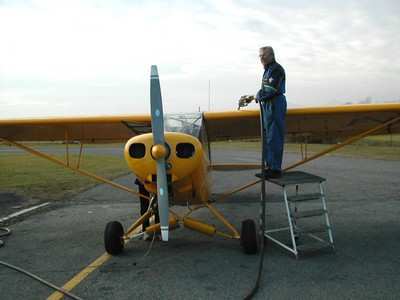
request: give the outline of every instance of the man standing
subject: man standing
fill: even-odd
[[[285,92],[285,72],[282,66],[276,62],[273,47],[267,46],[260,48],[259,56],[262,64],[265,70],[263,74],[261,87],[256,96],[256,100],[261,102],[264,113],[264,123],[266,134],[264,147],[266,163],[267,164],[266,177],[275,178],[280,178],[282,173],[281,168],[284,144],[285,126],[285,118],[287,107]]]

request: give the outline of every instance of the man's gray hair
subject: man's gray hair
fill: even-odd
[[[265,47],[261,47],[260,50],[266,51],[267,50],[272,54],[275,59],[275,56],[273,48],[270,46],[263,46]]]

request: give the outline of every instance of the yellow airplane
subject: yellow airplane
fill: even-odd
[[[253,220],[246,220],[242,222],[241,234],[212,204],[259,183],[260,179],[244,184],[231,191],[225,193],[217,199],[211,199],[211,181],[208,175],[213,170],[227,171],[260,168],[259,164],[212,164],[211,143],[215,141],[260,137],[259,110],[245,110],[178,115],[163,115],[160,84],[156,65],[152,66],[150,98],[151,102],[151,115],[134,115],[83,117],[70,117],[27,119],[10,119],[0,120],[0,140],[69,169],[140,197],[142,204],[146,209],[130,228],[125,231],[119,222],[113,221],[107,224],[104,234],[105,250],[111,254],[119,254],[123,249],[125,241],[133,237],[159,232],[163,241],[169,241],[169,231],[180,225],[207,235],[217,235],[225,238],[238,239],[245,253],[252,254],[257,252],[257,239],[256,226]],[[289,170],[329,153],[369,135],[400,132],[400,103],[391,104],[374,104],[297,108],[289,109],[286,116],[287,134],[297,137],[303,141],[319,138],[340,138],[341,142],[283,169]],[[80,165],[84,144],[125,142],[124,155],[126,162],[138,180],[139,191],[119,184],[82,169]],[[26,141],[63,141],[66,146],[66,161],[60,160],[20,142]],[[222,231],[217,227],[191,217],[192,212],[205,207],[220,221],[227,231]],[[68,144],[73,141],[80,141],[80,151],[77,165],[70,163]],[[160,221],[149,226],[142,232],[134,234],[143,223],[159,218]],[[187,207],[186,214],[179,214],[173,211],[172,205],[183,205]]]

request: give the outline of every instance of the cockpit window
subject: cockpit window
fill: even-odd
[[[164,115],[164,127],[165,131],[174,132],[179,132],[188,134],[198,138],[200,137],[200,131],[202,124],[202,113],[193,113],[191,114],[168,114]]]

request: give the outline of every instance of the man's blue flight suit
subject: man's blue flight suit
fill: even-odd
[[[287,104],[285,94],[285,71],[281,65],[274,61],[266,66],[263,76],[261,88],[257,94],[256,99],[261,102],[264,110],[264,124],[267,136],[265,137],[264,152],[267,166],[274,171],[281,171],[283,152],[285,129],[285,117],[287,108]]]

